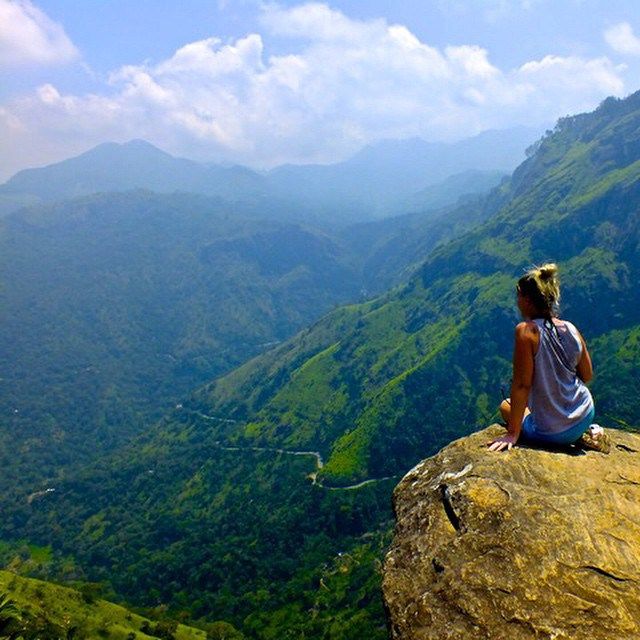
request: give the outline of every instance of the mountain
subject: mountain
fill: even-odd
[[[498,210],[505,196],[501,189],[495,188],[488,193],[476,194],[469,193],[454,199],[458,202],[438,209],[429,209],[429,204],[425,204],[425,209],[402,215],[351,225],[339,231],[339,237],[358,258],[363,290],[366,294],[376,294],[408,281],[419,268],[432,250],[485,220]],[[468,185],[467,181],[457,175],[427,190],[435,196],[433,200],[439,199],[438,194],[445,183],[457,182],[457,186]],[[411,208],[420,207],[418,198]],[[430,200],[424,192],[420,199]],[[456,193],[455,188],[449,195]]]
[[[342,210],[349,220],[363,220],[407,212],[407,204],[417,193],[454,175],[470,171],[510,173],[525,156],[525,149],[537,139],[540,132],[523,127],[506,130],[492,130],[455,143],[430,143],[418,138],[384,141],[368,146],[346,161],[329,165],[286,165],[272,170],[267,176],[273,192],[282,198],[297,201],[304,199],[317,210],[320,217],[328,210]],[[455,194],[453,198],[437,201],[437,206],[454,204],[457,197],[469,192],[457,190],[458,185],[446,186],[446,193]]]
[[[241,194],[248,199],[264,190],[263,179],[259,174],[243,167],[226,167],[210,165],[175,157],[142,140],[133,140],[124,144],[104,143],[80,155],[46,167],[20,171],[3,185],[0,191],[3,195],[27,193],[46,201],[66,199],[101,192],[126,191],[141,188],[162,193],[181,191],[212,195],[234,200]]]
[[[454,205],[461,199],[469,198],[475,195],[485,194],[498,185],[504,178],[508,177],[506,171],[490,171],[469,170],[446,177],[443,181],[425,188],[415,193],[408,200],[405,206],[406,211],[432,210]]]
[[[493,197],[504,198],[502,206],[482,225],[435,250],[411,282],[334,320],[326,317],[319,330],[313,330],[216,382],[199,400],[207,410],[248,422],[238,436],[251,443],[276,442],[283,446],[318,447],[328,458],[320,476],[336,484],[392,474],[415,463],[417,452],[431,452],[492,417],[501,380],[509,378],[511,342],[515,318],[513,284],[526,265],[554,258],[560,263],[564,279],[564,310],[584,331],[598,355],[609,344],[600,380],[608,379],[613,363],[623,365],[614,354],[629,356],[640,319],[640,301],[634,283],[639,267],[636,250],[639,233],[636,203],[640,189],[639,93],[622,102],[606,101],[597,112],[560,120],[555,132],[542,141],[536,154],[523,163]],[[619,386],[604,387],[598,381],[599,407],[614,418],[632,422],[640,417],[634,403],[618,404]],[[276,381],[252,394],[256,379]],[[317,390],[312,396],[303,392],[311,387]]]
[[[493,419],[501,382],[509,378],[515,310],[514,285],[524,266],[552,258],[560,263],[565,314],[577,323],[590,345],[596,369],[594,388],[599,421],[608,426],[640,423],[637,397],[640,318],[638,245],[640,241],[640,92],[624,100],[608,99],[595,112],[562,119],[510,178],[484,200],[468,206],[484,210],[475,228],[437,246],[407,282],[372,300],[339,308],[292,338],[191,395],[147,432],[113,455],[98,457],[91,466],[34,488],[18,484],[2,494],[0,536],[10,545],[26,538],[55,550],[46,575],[59,576],[70,570],[88,580],[108,582],[120,596],[139,605],[165,604],[173,611],[187,611],[194,619],[207,614],[230,622],[250,637],[384,638],[386,634],[380,591],[380,561],[390,534],[390,492],[397,479],[422,458]]]
[[[523,128],[501,132],[487,132],[471,139],[452,144],[431,144],[418,139],[384,142],[367,148],[345,162],[321,166],[284,166],[263,174],[241,166],[228,167],[176,158],[139,139],[123,144],[105,143],[78,156],[46,167],[21,171],[0,187],[0,216],[21,207],[99,193],[145,189],[160,193],[186,192],[219,197],[231,203],[253,204],[264,216],[342,225],[385,215],[405,213],[408,202],[413,210],[438,207],[454,203],[469,187],[457,180],[440,189],[440,196],[431,202],[410,200],[414,193],[462,171],[511,171],[524,155],[524,150],[535,138],[535,131]],[[492,184],[486,183],[478,188],[477,182],[473,191],[488,189]]]

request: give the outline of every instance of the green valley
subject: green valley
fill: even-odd
[[[336,305],[366,297],[400,281],[419,266],[423,252],[460,232],[488,213],[479,207],[474,216],[450,209],[427,210],[388,220],[328,231],[298,223],[270,220],[260,207],[190,194],[162,194],[132,190],[124,193],[98,194],[26,209],[0,220],[0,352],[6,365],[0,381],[0,415],[6,428],[0,434],[0,486],[32,493],[41,479],[57,477],[66,467],[115,448],[150,425],[191,390],[286,339]],[[22,443],[18,453],[7,444],[14,438]]]
[[[193,388],[284,339],[337,304],[359,296],[359,279],[351,254],[325,233],[290,223],[271,222],[246,216],[220,201],[193,195],[159,195],[145,192],[88,196],[77,200],[28,209],[0,221],[0,351],[4,363],[0,389],[1,440],[19,439],[24,445],[19,454],[8,445],[2,447],[0,486],[15,485],[14,475],[19,467],[23,486],[31,478],[54,477],[60,466],[115,447],[140,431]]]

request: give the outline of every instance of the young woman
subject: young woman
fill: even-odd
[[[516,326],[513,365],[513,378],[510,398],[502,402],[500,410],[507,427],[507,434],[489,444],[489,449],[493,451],[509,450],[524,435],[527,440],[556,444],[570,444],[578,441],[591,425],[594,415],[593,398],[585,384],[591,380],[593,373],[591,360],[585,341],[574,325],[557,317],[560,292],[556,264],[551,263],[529,270],[517,283],[517,303],[524,320]]]

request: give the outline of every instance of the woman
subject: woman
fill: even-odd
[[[517,283],[517,305],[525,321],[516,326],[513,365],[513,378],[510,398],[502,402],[500,410],[507,427],[507,434],[489,444],[490,451],[509,450],[524,435],[527,440],[556,444],[570,444],[578,441],[591,425],[594,415],[593,399],[585,383],[591,380],[593,373],[591,360],[585,341],[574,325],[557,317],[560,292],[556,264],[551,263],[529,270]]]

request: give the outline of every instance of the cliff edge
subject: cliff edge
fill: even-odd
[[[485,444],[504,431],[496,425],[452,443],[433,457],[420,463],[403,478],[394,491],[396,527],[393,541],[384,563],[383,588],[392,640],[500,640],[559,639],[584,640],[640,639],[640,435],[612,430],[612,449],[609,455],[591,451],[568,453],[569,449],[548,450],[520,447],[502,455],[487,451]]]

